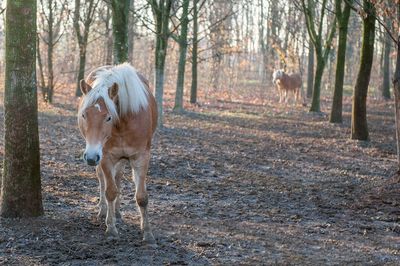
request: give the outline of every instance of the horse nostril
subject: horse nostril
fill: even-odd
[[[87,160],[87,154],[85,152],[83,155],[83,158],[86,162]]]
[[[96,162],[99,162],[100,158],[100,156],[98,155],[96,155]]]

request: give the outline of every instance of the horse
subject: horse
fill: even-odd
[[[96,166],[96,171],[99,182],[100,196],[98,218],[105,218],[106,227],[106,238],[118,238],[118,232],[116,226],[116,218],[121,217],[120,210],[120,183],[123,172],[123,161],[128,160],[133,171],[133,178],[136,190],[135,197],[141,216],[141,229],[143,233],[143,241],[150,243],[155,243],[148,219],[148,194],[146,188],[146,178],[149,165],[151,144],[153,135],[156,129],[157,121],[157,108],[155,100],[150,90],[148,81],[129,64],[125,63],[120,65],[99,67],[91,72],[86,79],[80,80],[80,88],[83,94],[78,106],[78,126],[81,133],[86,142],[86,147],[82,158],[89,166]]]
[[[284,72],[285,71],[280,69],[273,72],[273,82],[277,87],[279,94],[279,103],[282,103],[284,100],[286,104],[288,100],[288,94],[289,92],[293,92],[295,100],[296,103],[300,97],[301,88],[302,84],[302,79],[300,74],[296,73],[291,74],[289,75]]]

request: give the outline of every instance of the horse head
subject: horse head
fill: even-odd
[[[115,102],[118,92],[118,87],[115,83],[111,88],[108,89],[109,95],[105,95],[97,98],[94,102],[85,101],[85,98],[90,96],[92,89],[90,85],[81,79],[80,86],[84,96],[80,104],[78,115],[78,123],[80,131],[86,142],[86,147],[83,156],[84,161],[89,165],[94,166],[98,165],[102,158],[102,153],[103,147],[109,138],[111,138],[115,117],[108,106],[107,104],[110,100]],[[98,93],[97,91],[93,91],[92,93]]]
[[[281,69],[277,69],[279,70],[275,70],[273,73],[273,83],[275,84],[277,80],[281,79],[284,74],[284,71]]]

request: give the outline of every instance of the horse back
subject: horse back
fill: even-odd
[[[302,85],[302,79],[300,74],[298,73],[294,73],[290,75],[290,77],[292,81],[294,87],[296,88],[300,88]]]

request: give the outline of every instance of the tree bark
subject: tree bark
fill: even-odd
[[[397,54],[396,63],[393,82],[393,87],[395,102],[395,111],[396,131],[397,153],[397,167],[399,172],[400,170],[400,33],[399,33],[396,46],[397,48]],[[400,1],[397,6],[397,22],[400,23]]]
[[[198,79],[197,75],[198,53],[198,0],[193,0],[193,31],[192,58],[192,78],[190,96],[190,103],[193,103],[191,104],[197,103],[197,87]]]
[[[375,13],[376,15],[374,4],[367,0],[363,0],[363,4],[366,11],[366,15],[363,19],[363,32],[361,56],[360,66],[354,90],[352,112],[351,135],[351,139],[362,140],[368,140],[369,137],[367,121],[366,104],[368,89],[370,78],[373,60],[375,33]]]
[[[312,96],[313,89],[314,83],[314,56],[315,52],[314,51],[314,47],[312,42],[309,42],[308,64],[307,84],[307,92],[306,94],[307,98],[311,98]]]
[[[44,101],[46,101],[47,93],[47,89],[45,81],[43,67],[41,55],[40,50],[40,44],[39,37],[37,37],[37,42],[36,46],[37,52],[37,58],[39,73],[40,80],[40,84],[39,86],[42,92],[42,97]]]
[[[168,41],[170,33],[169,28],[169,24],[170,14],[172,6],[172,0],[162,0],[158,1],[154,0],[149,0],[151,4],[154,17],[156,24],[156,38],[155,61],[155,97],[157,105],[158,113],[158,119],[157,123],[159,128],[163,128],[163,100],[165,65],[165,61],[167,53]]]
[[[157,104],[158,112],[158,125],[161,129],[163,126],[163,99],[165,67],[165,62],[167,51],[167,41],[162,38],[157,38],[156,42],[155,61],[155,96]]]
[[[349,0],[349,2],[345,2],[345,7],[342,13],[341,6],[341,0],[336,0],[336,15],[337,21],[339,28],[338,49],[337,54],[337,59],[335,79],[335,85],[331,111],[330,120],[331,123],[342,123],[342,112],[343,90],[345,67],[345,61],[347,45],[347,40],[348,24],[350,16],[351,7],[348,3],[352,1]]]
[[[382,97],[387,100],[391,98],[390,91],[390,61],[391,43],[392,41],[390,37],[389,33],[385,33],[384,57],[383,70],[383,76],[382,93]],[[387,25],[389,29],[391,23],[389,19],[386,19],[386,25]]]
[[[6,57],[4,111],[5,141],[4,166],[2,185],[0,214],[4,217],[28,217],[43,215],[41,189],[39,143],[37,111],[36,66],[36,40],[37,36],[36,13],[36,0],[7,0],[6,29]]]
[[[78,97],[82,96],[82,93],[80,87],[80,82],[83,78],[84,79],[85,72],[86,58],[86,49],[87,43],[83,43],[79,45],[79,64],[77,80],[76,95]]]
[[[178,42],[179,46],[179,57],[178,70],[177,83],[175,99],[174,111],[183,111],[183,99],[184,83],[185,73],[186,59],[187,49],[188,43],[187,45],[188,26],[189,22],[188,18],[189,2],[191,0],[184,0],[182,7],[182,16],[180,20],[181,24],[181,31]]]
[[[120,64],[128,61],[128,20],[129,14],[130,0],[112,0],[112,6],[113,14],[112,12],[113,29],[113,33],[114,39],[113,43],[114,57],[114,64]]]
[[[53,60],[54,37],[53,30],[54,21],[53,12],[53,0],[49,0],[48,3],[49,14],[48,21],[48,38],[47,55],[48,73],[47,92],[47,96],[46,100],[51,104],[53,102],[54,82]]]
[[[318,55],[317,56],[317,64],[315,74],[315,80],[313,90],[311,107],[310,108],[310,112],[320,112],[320,95],[323,72],[325,67],[325,60],[322,56]]]
[[[113,61],[113,41],[112,26],[110,26],[111,22],[111,9],[109,4],[107,4],[106,16],[105,27],[106,44],[105,51],[105,64],[108,65],[112,65]]]
[[[135,14],[135,0],[131,0],[130,3],[129,15],[128,20],[128,59],[130,63],[133,63],[134,53],[135,30],[136,23]]]

